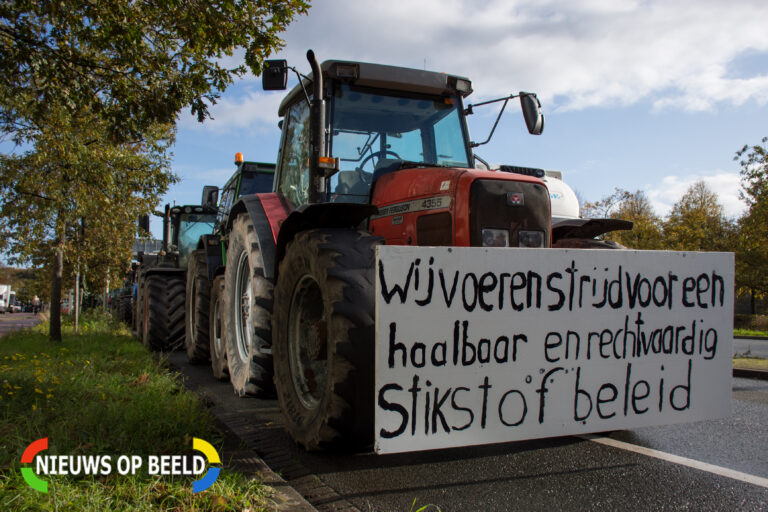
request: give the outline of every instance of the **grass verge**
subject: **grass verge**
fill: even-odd
[[[271,489],[224,466],[217,481],[207,491],[192,493],[192,481],[201,476],[153,476],[141,471],[134,475],[120,476],[114,467],[108,475],[88,476],[37,475],[48,482],[48,494],[43,494],[28,486],[21,475],[21,454],[31,442],[46,437],[50,440],[48,450],[40,454],[83,456],[110,455],[113,467],[120,455],[139,455],[146,465],[148,455],[193,454],[192,437],[203,438],[220,450],[222,441],[214,429],[212,418],[196,396],[184,390],[178,376],[157,361],[119,325],[102,316],[87,316],[81,319],[79,335],[72,334],[70,326],[65,326],[63,343],[55,344],[47,340],[47,324],[31,330],[7,335],[0,339],[0,436],[4,449],[0,451],[0,511],[52,510],[113,511],[155,510],[176,511],[210,510],[215,511],[271,510]]]
[[[768,359],[754,358],[746,358],[738,357],[733,359],[733,363],[734,367],[742,369],[761,370],[768,371]]]
[[[768,338],[768,332],[764,331],[757,330],[743,329],[734,329],[734,336],[762,337]]]

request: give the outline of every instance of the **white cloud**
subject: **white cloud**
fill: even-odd
[[[286,42],[284,50],[270,58],[284,58],[303,73],[310,71],[304,54],[312,47],[320,60],[335,59],[357,60],[442,71],[467,76],[473,80],[476,101],[521,90],[536,91],[545,102],[545,111],[586,109],[591,107],[629,105],[642,100],[650,101],[657,111],[672,108],[694,111],[713,110],[720,102],[738,106],[750,101],[768,105],[768,70],[757,67],[737,76],[729,72],[729,65],[746,54],[768,57],[768,32],[763,25],[768,16],[768,3],[763,0],[733,0],[726,5],[720,0],[487,0],[481,3],[468,0],[391,0],[385,3],[373,0],[314,0],[307,16],[298,17],[283,36]],[[211,109],[214,119],[201,125],[186,113],[181,119],[182,127],[202,127],[221,133],[243,128],[272,128],[278,120],[277,108],[285,93],[263,93],[259,79],[248,74]],[[240,51],[221,60],[226,66],[236,66],[244,54]]]
[[[746,51],[768,53],[768,34],[763,25],[768,16],[768,1],[733,0],[726,5],[721,1],[687,0],[672,2],[665,0],[553,0],[525,1],[491,0],[480,3],[467,0],[392,0],[388,2],[353,0],[314,0],[308,16],[297,19],[284,36],[288,47],[279,55],[303,71],[308,69],[303,52],[312,47],[321,60],[334,58],[379,62],[411,67],[431,69],[464,75],[473,79],[478,96],[488,97],[520,90],[536,90],[550,103],[557,96],[561,109],[580,109],[601,105],[626,105],[649,97],[659,109],[671,106],[691,110],[706,110],[723,101],[739,105],[751,99],[761,104],[768,103],[768,72],[734,79],[727,74],[728,63]]]
[[[726,215],[731,218],[735,218],[745,211],[746,207],[745,203],[739,199],[740,177],[737,173],[720,172],[707,176],[696,175],[676,176],[666,176],[658,184],[646,186],[647,195],[656,212],[662,216],[668,215],[674,204],[679,201],[693,183],[702,180],[708,185],[711,190],[717,194]]]
[[[278,108],[283,98],[284,93],[266,93],[260,90],[260,83],[258,88],[248,87],[244,93],[239,95],[227,93],[217,103],[210,108],[210,112],[213,119],[209,119],[200,124],[195,117],[188,113],[181,115],[179,124],[183,128],[188,128],[194,130],[203,130],[221,133],[237,129],[261,127],[271,128],[275,129],[279,120],[278,113]]]

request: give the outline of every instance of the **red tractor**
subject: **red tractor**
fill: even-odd
[[[550,199],[542,170],[505,166],[495,171],[477,169],[482,161],[475,153],[465,119],[476,106],[464,104],[473,89],[468,79],[448,74],[359,62],[329,61],[319,64],[311,50],[307,54],[312,70],[284,99],[279,108],[282,132],[273,193],[246,195],[233,205],[229,218],[223,309],[225,319],[229,368],[233,384],[240,393],[270,394],[274,387],[291,436],[309,450],[336,444],[361,448],[372,443],[374,408],[375,249],[377,245],[549,247],[553,244]],[[520,93],[493,101],[519,98],[529,133],[541,134],[544,122],[536,94]],[[285,89],[289,68],[285,61],[268,61],[262,82],[265,90]]]

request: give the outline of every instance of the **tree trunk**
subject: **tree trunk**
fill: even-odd
[[[74,305],[74,332],[78,334],[79,323],[80,301],[80,275],[79,271],[77,271],[75,277]]]
[[[109,274],[107,274],[106,283],[104,290],[103,307],[103,311],[106,313],[108,310],[109,282],[110,284],[109,278]]]
[[[755,293],[754,289],[750,289],[750,306],[751,314],[754,315],[756,314],[756,308]]]
[[[51,341],[57,342],[61,342],[62,338],[61,329],[61,298],[62,286],[63,264],[63,249],[59,246],[56,250],[54,259],[51,294],[50,325],[49,337]]]

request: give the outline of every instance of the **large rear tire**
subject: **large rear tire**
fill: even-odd
[[[236,393],[240,396],[270,396],[274,394],[271,346],[271,321],[273,298],[273,284],[265,277],[261,253],[253,224],[248,214],[241,214],[234,220],[230,234],[225,275],[225,291],[223,303],[223,315],[226,332],[227,359],[231,382]]]
[[[190,363],[204,363],[208,361],[210,350],[209,328],[211,284],[208,278],[205,250],[198,250],[191,253],[187,272],[185,316],[186,335],[185,340],[185,349]]]
[[[214,377],[220,380],[229,380],[229,370],[227,360],[226,344],[225,342],[226,330],[223,325],[222,321],[224,286],[224,276],[217,276],[212,283],[211,289],[209,319],[210,357],[212,369]]]
[[[373,442],[374,349],[375,327],[374,305],[375,283],[374,277],[375,249],[383,240],[366,232],[340,229],[316,229],[300,233],[287,245],[285,257],[281,263],[275,293],[273,324],[274,339],[273,348],[277,396],[286,420],[286,427],[293,439],[309,450],[334,446],[344,449],[363,449]]]
[[[171,351],[179,350],[185,346],[185,302],[186,290],[185,275],[182,273],[166,276],[167,288],[168,320],[168,338],[166,350]]]
[[[167,292],[165,275],[151,275],[144,278],[143,317],[141,335],[142,343],[151,350],[155,351],[166,350],[169,331]]]

